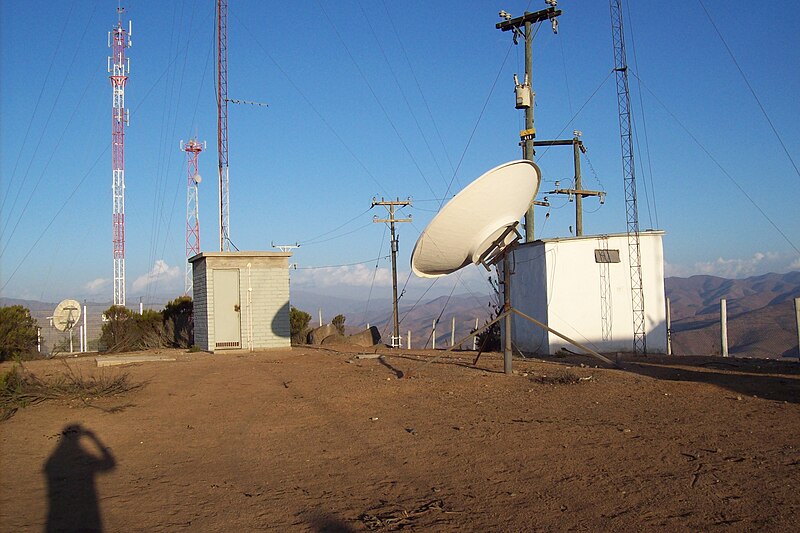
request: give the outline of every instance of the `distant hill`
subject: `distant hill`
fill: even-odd
[[[800,272],[790,272],[785,274],[770,274],[735,280],[703,275],[686,278],[669,278],[665,280],[666,296],[670,298],[673,335],[673,352],[677,354],[719,354],[721,349],[719,320],[720,312],[720,299],[725,298],[728,318],[728,342],[730,355],[766,357],[798,356],[797,336],[793,300],[800,295]]]

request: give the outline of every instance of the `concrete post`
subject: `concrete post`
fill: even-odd
[[[671,326],[671,310],[670,299],[666,297],[666,327],[667,355],[672,355],[672,349]]]
[[[411,330],[408,330],[407,337],[407,349],[411,349]]]
[[[431,334],[432,342],[432,349],[436,349],[436,324],[437,320],[435,318],[432,322],[432,336]]]
[[[454,346],[455,340],[455,316],[452,317],[451,326],[451,334],[450,347]]]
[[[726,299],[720,299],[720,311],[721,345],[721,353],[724,358],[729,356],[728,350],[727,327],[727,318]]]
[[[476,335],[474,336],[473,337],[473,346],[472,350],[475,351],[477,350],[477,335]],[[478,328],[479,323],[479,319],[477,317],[475,320],[475,330],[479,329]]]
[[[794,299],[795,315],[798,340],[798,362],[800,362],[800,297]]]

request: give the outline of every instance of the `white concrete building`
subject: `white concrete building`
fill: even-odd
[[[633,352],[633,318],[627,233],[606,235],[546,239],[523,244],[514,250],[511,257],[512,272],[511,295],[513,306],[561,333],[599,352]],[[662,238],[664,232],[651,230],[640,233],[641,269],[645,316],[646,345],[648,353],[667,353],[667,337]],[[515,314],[512,326],[514,344],[524,352],[554,354],[563,347],[573,351],[580,351],[565,341]]]
[[[276,252],[241,252],[203,252],[189,259],[193,267],[194,305],[194,330],[195,344],[204,350],[212,352],[223,350],[253,350],[291,347],[289,316],[289,286],[288,259],[292,253]]]

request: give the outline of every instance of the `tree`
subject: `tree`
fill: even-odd
[[[292,344],[304,344],[305,342],[308,326],[311,320],[311,315],[292,306],[290,308],[290,326],[291,340]]]
[[[337,330],[340,335],[345,335],[345,325],[346,317],[341,314],[337,314],[332,320],[332,324]]]
[[[100,340],[100,349],[103,351],[122,351],[134,349],[133,347],[135,336],[134,326],[135,322],[134,315],[132,311],[123,306],[113,305],[103,313],[104,319]]]
[[[21,357],[34,352],[37,346],[37,321],[32,318],[28,309],[19,305],[0,307],[0,362],[16,357]]]
[[[165,333],[169,342],[175,347],[182,348],[189,348],[194,344],[193,325],[193,302],[191,296],[181,296],[169,302],[165,307],[163,314]]]

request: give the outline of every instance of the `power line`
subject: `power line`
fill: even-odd
[[[713,20],[703,1],[700,0],[700,4],[714,29],[720,39],[725,47],[745,83],[756,101],[759,108],[766,119],[794,169],[796,174],[800,177],[800,171],[790,154],[785,144],[766,111],[752,86],[729,46],[716,25]]]
[[[358,265],[363,264],[370,263],[373,261],[379,261],[390,257],[390,255],[385,255],[387,256],[382,256],[372,259],[356,262],[344,264],[330,265],[319,266],[301,267],[297,267],[297,270],[309,270],[324,269],[337,268],[341,267]]]
[[[691,132],[663,102],[638,76],[634,71],[630,73],[637,78],[641,86],[645,88],[661,106],[709,158],[759,212],[793,249],[800,255],[800,250],[768,215],[710,152]]]

